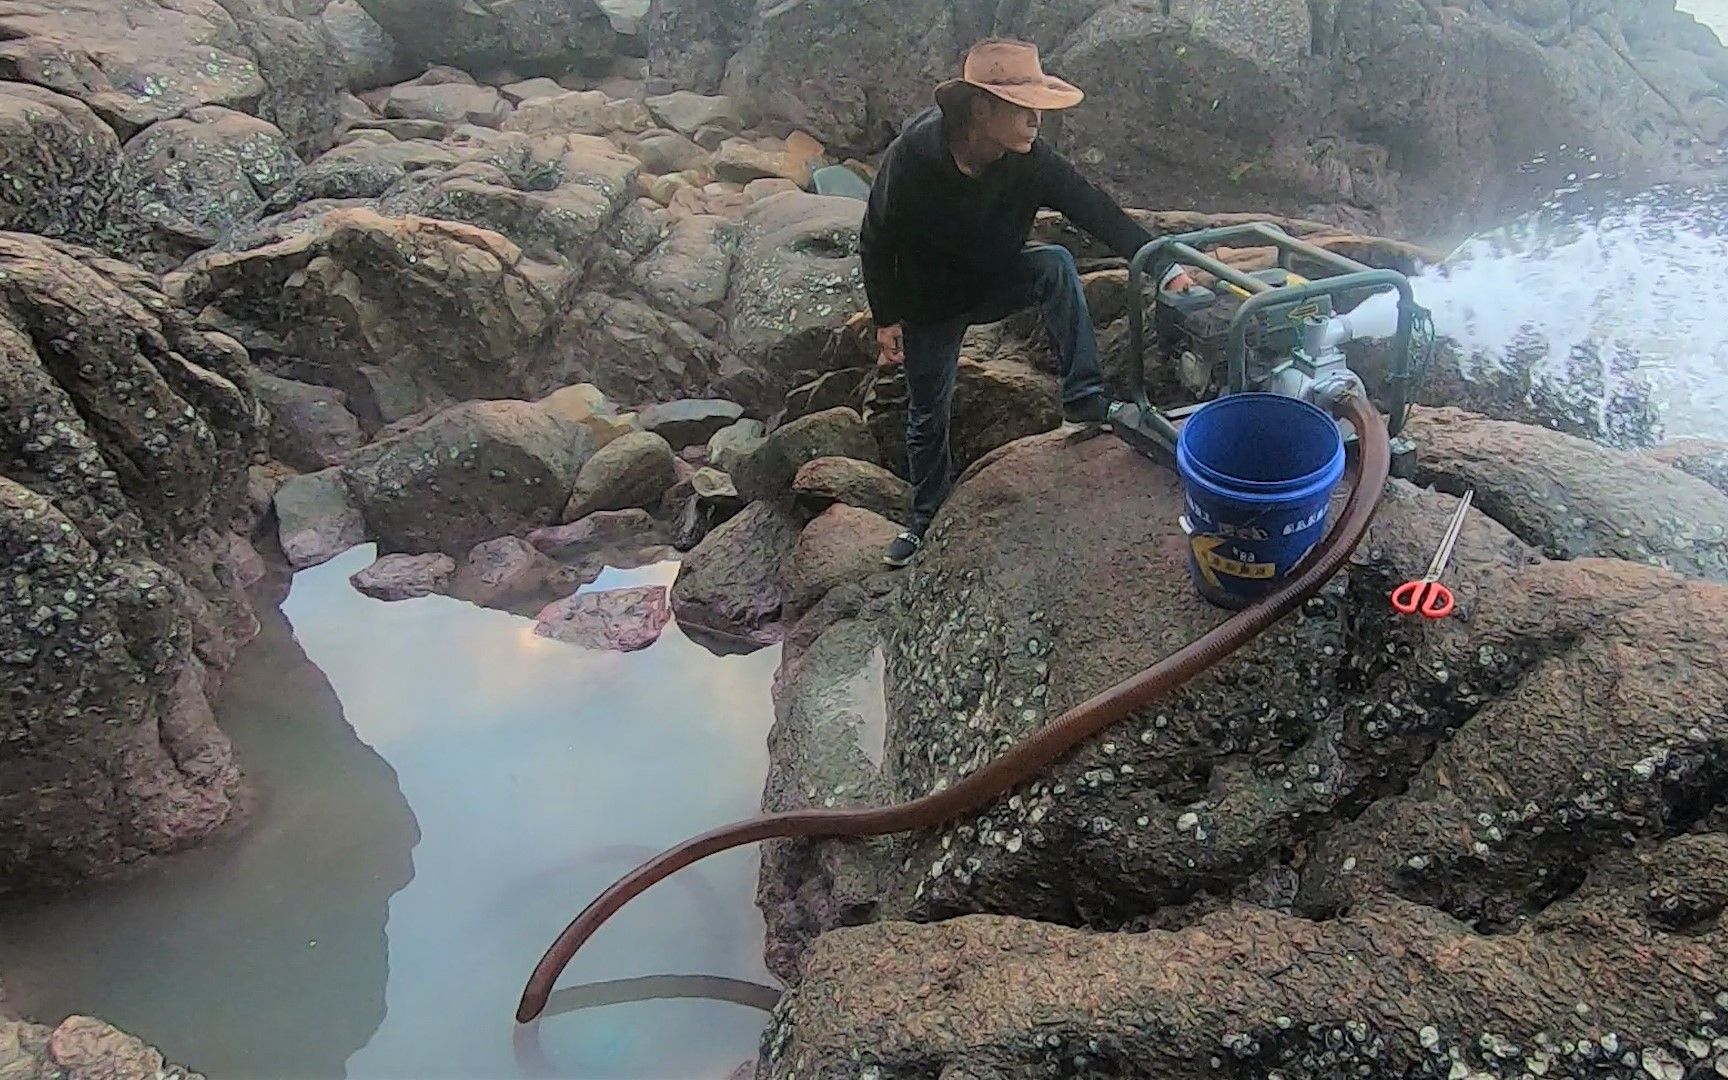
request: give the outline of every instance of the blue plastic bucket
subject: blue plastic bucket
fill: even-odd
[[[1345,445],[1336,421],[1320,408],[1296,398],[1264,393],[1242,393],[1213,400],[1195,411],[1181,428],[1177,448],[1177,468],[1185,488],[1190,573],[1201,596],[1217,605],[1238,610],[1272,589],[1296,567],[1322,537],[1331,497],[1345,470]]]

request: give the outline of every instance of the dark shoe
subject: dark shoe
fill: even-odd
[[[1064,403],[1062,408],[1064,423],[1071,425],[1099,425],[1107,423],[1110,419],[1111,403],[1108,397],[1102,394],[1097,394],[1074,402]]]
[[[906,566],[917,553],[921,546],[921,538],[909,530],[901,533],[892,541],[883,557],[883,562],[888,566],[897,568]]]

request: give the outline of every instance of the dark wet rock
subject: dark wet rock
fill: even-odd
[[[0,553],[9,589],[0,604],[0,741],[8,747],[0,762],[0,890],[57,890],[194,844],[222,825],[234,809],[241,775],[207,702],[223,671],[258,626],[242,589],[256,562],[233,536],[248,526],[248,465],[262,441],[242,351],[197,329],[147,274],[94,253],[32,236],[0,233]]]
[[[630,652],[646,648],[655,642],[672,616],[667,587],[656,585],[576,594],[547,606],[539,615],[534,631],[539,635],[596,649]]]
[[[591,433],[532,403],[516,401],[474,401],[451,407],[413,428],[352,453],[342,470],[372,534],[384,551],[416,553],[434,551],[464,556],[474,546],[503,532],[524,532],[556,522],[582,465],[595,451]]]
[[[266,85],[233,17],[217,3],[175,4],[146,0],[74,0],[52,3],[23,0],[0,14],[0,70],[8,79],[40,85],[83,101],[125,140],[154,122],[171,119],[208,103],[249,111],[259,106]]]
[[[862,509],[903,524],[908,522],[911,490],[908,483],[879,465],[844,457],[822,457],[806,462],[796,473],[792,488],[800,505],[817,512],[831,504],[838,503]]]
[[[505,536],[481,543],[474,547],[450,584],[449,595],[482,606],[501,606],[511,601],[533,596],[543,590],[556,564],[528,541],[516,536]]]
[[[733,402],[715,399],[687,399],[654,405],[642,411],[640,421],[642,427],[661,436],[677,451],[694,445],[707,444],[720,431],[738,422],[742,416],[742,408]]]
[[[6,160],[5,182],[0,184],[0,229],[28,232],[93,246],[120,255],[137,249],[141,230],[121,196],[123,190],[120,143],[102,119],[79,100],[37,86],[0,81],[0,159]]]
[[[367,526],[339,468],[328,468],[317,472],[286,478],[276,490],[273,501],[278,527],[279,544],[291,567],[302,569],[323,563],[368,540]]]
[[[406,80],[415,74],[416,66],[396,42],[357,0],[330,0],[319,16],[325,36],[330,43],[345,76],[347,86],[352,90],[365,91]]]
[[[1651,450],[1648,455],[1651,459],[1676,468],[1708,483],[1728,495],[1728,443],[1702,439],[1682,439],[1666,443]]]
[[[803,528],[790,558],[783,567],[781,582],[785,618],[795,619],[838,585],[861,580],[883,570],[882,555],[891,540],[902,530],[899,524],[872,511],[838,503],[827,508]]]
[[[670,597],[679,622],[766,645],[778,639],[782,599],[779,578],[781,566],[797,544],[798,523],[774,503],[756,502],[713,530],[685,558]]]
[[[673,84],[704,94],[719,90],[728,59],[734,50],[735,38],[752,7],[748,0],[657,0],[650,6],[644,29],[648,45],[649,69],[668,81],[665,90],[670,97]]]
[[[963,356],[958,365],[952,415],[951,449],[956,471],[962,471],[991,451],[1023,437],[1051,430],[1062,422],[1057,379],[1013,359],[976,360]],[[904,373],[897,368],[879,370],[868,391],[864,410],[869,429],[881,448],[881,461],[899,474],[905,471],[906,390]]]
[[[881,806],[893,801],[892,789],[880,776],[886,716],[882,692],[884,626],[866,612],[867,596],[861,585],[841,585],[798,623],[797,634],[818,620],[825,623],[820,633],[783,647],[786,658],[776,676],[775,721],[769,739],[772,750],[762,807],[768,812]],[[875,916],[884,868],[892,863],[892,841],[885,837],[841,844],[778,839],[764,844],[757,900],[773,930],[765,946],[765,961],[772,972],[796,971],[800,957],[818,935],[829,928],[866,921]]]
[[[705,393],[729,355],[725,347],[684,320],[663,313],[645,303],[600,292],[584,292],[559,314],[559,321],[545,349],[547,377],[578,378],[594,383],[619,400],[663,400]]]
[[[34,1080],[38,1078],[65,1077],[74,1080],[201,1080],[203,1075],[165,1061],[161,1052],[134,1036],[97,1019],[81,1015],[68,1016],[56,1028],[20,1020],[0,1018],[0,1064],[9,1080]]]
[[[271,456],[297,469],[312,472],[337,464],[352,450],[364,444],[366,439],[358,421],[346,407],[346,396],[341,391],[262,374],[255,381],[258,397],[270,413],[269,446]]]
[[[1696,936],[1663,934],[1628,910],[1633,898],[1615,893],[1540,934],[1481,937],[1431,909],[1395,900],[1377,901],[1330,922],[1315,923],[1240,904],[1177,932],[1098,934],[1010,918],[970,916],[935,925],[884,923],[835,931],[816,942],[804,981],[784,999],[765,1041],[760,1075],[778,1078],[864,1072],[887,1077],[978,1075],[979,1062],[991,1063],[987,1075],[1212,1078],[1227,1070],[1295,1078],[1338,1076],[1602,1075],[1683,1077],[1702,1074],[1713,1053],[1709,1031],[1724,1000],[1717,976],[1727,944],[1718,926]],[[1672,969],[1658,994],[1647,980]]]
[[[369,566],[350,577],[350,582],[357,591],[379,600],[394,601],[417,598],[443,592],[456,571],[455,560],[442,552],[416,555],[398,554],[384,555]]]
[[[1556,558],[1609,556],[1660,565],[1688,575],[1728,582],[1728,496],[1704,481],[1644,456],[1630,454],[1541,428],[1481,418],[1455,409],[1417,409],[1405,432],[1419,447],[1413,479],[1462,495],[1465,489],[1475,489],[1474,503],[1526,541]]]
[[[723,472],[730,473],[765,440],[766,426],[759,420],[745,417],[716,432],[708,441],[708,457],[713,466]]]
[[[798,193],[774,195],[753,205],[745,216],[731,277],[728,307],[732,346],[746,363],[767,374],[782,393],[818,374],[814,369],[834,325],[865,305],[857,256],[857,231],[864,206],[855,200]]]
[[[136,216],[149,230],[149,244],[176,264],[203,248],[213,246],[240,225],[249,224],[260,216],[267,198],[292,178],[302,165],[283,133],[267,121],[217,106],[205,106],[180,117],[151,125],[126,143],[122,159]]]
[[[689,487],[688,495],[676,489],[667,496],[667,503],[678,505],[672,545],[682,552],[695,548],[712,529],[737,514],[745,505],[729,475],[710,467],[705,467],[696,471],[682,487]]]
[[[718,329],[718,315],[726,298],[732,258],[733,225],[724,219],[710,215],[697,215],[673,222],[660,243],[630,270],[629,279],[660,309],[688,318],[691,312],[706,308]]]
[[[418,218],[388,218],[368,209],[343,209],[321,214],[307,230],[250,250],[204,254],[190,262],[175,286],[190,306],[213,305],[234,320],[243,342],[259,335],[320,376],[317,381],[346,391],[351,408],[368,423],[389,423],[433,405],[474,398],[529,395],[547,388],[531,371],[531,342],[545,329],[557,308],[541,265],[526,260],[518,247],[501,236],[466,224]]]
[[[862,410],[867,389],[874,377],[874,371],[866,366],[829,371],[808,383],[793,389],[787,394],[784,419],[790,420],[828,409],[842,406]]]
[[[508,105],[495,88],[455,83],[443,83],[432,85],[406,84],[392,88],[383,108],[385,117],[414,120],[427,120],[447,124],[473,124],[485,127],[496,127],[502,124],[509,112]]]
[[[666,440],[654,431],[639,431],[624,435],[598,450],[581,468],[564,512],[566,519],[575,520],[594,512],[654,507],[677,480],[674,455]]]
[[[1301,911],[1332,910],[1352,897],[1386,891],[1435,907],[1487,933],[1511,929],[1577,888],[1592,865],[1640,844],[1649,850],[1666,838],[1694,827],[1723,781],[1713,715],[1728,692],[1728,648],[1717,634],[1699,632],[1728,618],[1728,591],[1645,566],[1603,559],[1530,568],[1496,590],[1493,603],[1478,605],[1467,629],[1447,626],[1424,643],[1427,667],[1461,674],[1482,667],[1481,654],[1508,658],[1491,681],[1458,684],[1460,694],[1486,697],[1435,751],[1405,789],[1326,834],[1302,869]]]
[[[856,411],[845,408],[835,408],[803,417],[776,429],[731,471],[740,493],[748,500],[783,499],[789,496],[792,483],[799,469],[812,460],[824,457],[846,457],[869,462],[879,461],[878,445]]]
[[[594,62],[611,55],[616,35],[604,10],[591,0],[536,0],[488,6],[452,0],[361,0],[362,5],[409,54],[423,60],[474,70],[505,64],[516,66],[526,74],[552,73],[574,64]]]

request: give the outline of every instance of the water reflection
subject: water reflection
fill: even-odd
[[[733,992],[695,996],[678,980],[621,988],[613,981],[689,971],[720,977],[722,987],[775,982],[761,963],[762,921],[753,904],[757,858],[753,848],[714,858],[634,902],[588,945],[565,977],[567,1012],[542,1019],[524,1044],[511,1015],[524,978],[572,913],[634,863],[694,833],[749,814],[760,804],[777,648],[717,658],[670,625],[656,644],[632,655],[600,652],[535,636],[527,619],[438,596],[387,604],[358,595],[345,580],[373,558],[370,546],[298,575],[283,609],[305,654],[289,667],[318,675],[324,706],[377,775],[363,775],[303,746],[319,693],[269,673],[293,647],[284,630],[248,652],[230,682],[223,718],[253,769],[270,772],[288,804],[310,803],[307,813],[286,815],[272,802],[226,860],[190,876],[179,865],[91,901],[7,928],[37,942],[35,970],[54,975],[55,995],[20,1003],[38,1016],[89,1010],[124,1025],[213,1076],[436,1078],[541,1075],[604,1078],[720,1077],[755,1052],[765,1015]],[[675,564],[604,574],[590,589],[672,582]],[[239,730],[257,723],[275,741],[249,747]],[[370,934],[340,933],[343,919],[366,924]],[[16,948],[0,958],[12,990]],[[91,937],[115,944],[82,956]],[[294,964],[300,952],[318,957],[313,968]]]
[[[306,659],[281,613],[260,604],[261,636],[236,660],[217,712],[259,794],[250,827],[242,836],[182,855],[143,879],[98,889],[75,901],[0,918],[0,972],[4,972],[9,1009],[52,1023],[73,1012],[94,1014],[146,1037],[175,1061],[187,1062],[214,1077],[341,1076],[345,1059],[369,1040],[385,1013],[387,903],[412,875],[410,852],[420,835],[392,768],[354,734],[326,677]]]

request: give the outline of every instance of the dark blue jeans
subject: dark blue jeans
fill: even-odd
[[[904,363],[908,392],[907,443],[909,478],[913,486],[912,531],[922,536],[951,490],[950,414],[960,347],[968,326],[993,323],[1027,307],[1039,306],[1062,377],[1061,400],[1066,404],[1104,393],[1097,343],[1074,259],[1068,250],[1057,245],[1033,244],[1024,248],[1001,287],[975,310],[944,324],[903,325]]]

